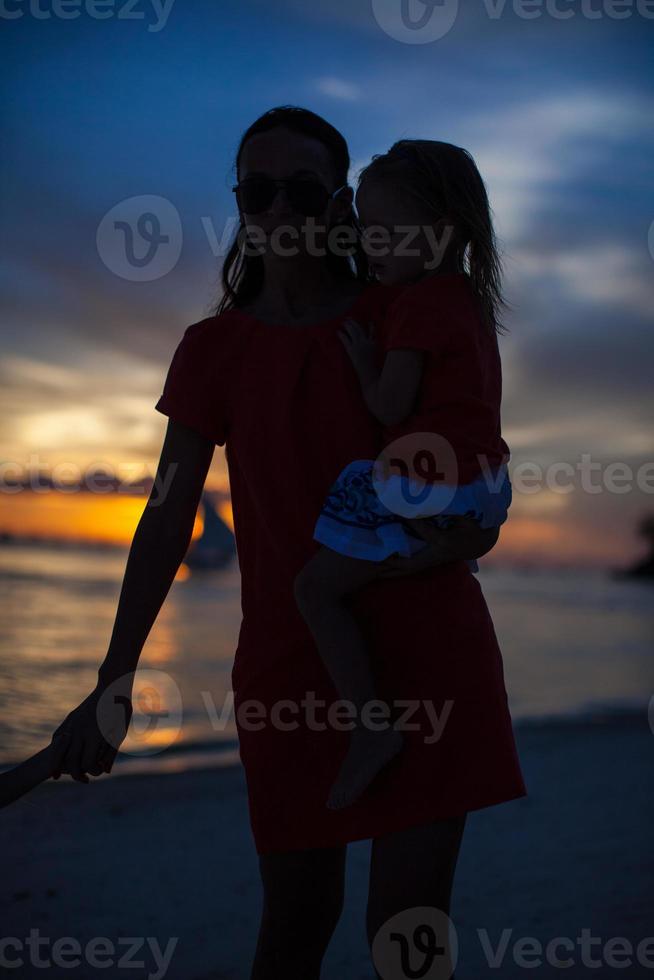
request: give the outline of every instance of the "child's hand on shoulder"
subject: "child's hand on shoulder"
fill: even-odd
[[[352,318],[345,318],[344,327],[339,331],[339,335],[355,367],[374,365],[377,351],[377,345],[374,339],[374,327],[370,322],[364,326]]]

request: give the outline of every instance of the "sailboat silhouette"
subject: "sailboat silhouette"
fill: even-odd
[[[612,577],[623,578],[638,578],[654,580],[654,512],[642,517],[637,527],[638,534],[646,540],[648,547],[648,553],[642,558],[627,568],[612,569]]]
[[[230,562],[236,553],[236,548],[234,535],[217,513],[207,492],[203,491],[201,501],[203,512],[203,521],[204,525],[202,534],[191,546],[184,560],[185,564],[194,569],[214,569],[221,568]]]

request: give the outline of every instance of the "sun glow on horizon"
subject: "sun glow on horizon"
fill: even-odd
[[[0,512],[0,531],[19,537],[30,537],[68,541],[79,541],[118,545],[130,545],[147,501],[147,495],[132,495],[116,493],[104,494],[92,493],[82,490],[72,492],[51,489],[37,493],[30,490],[23,490],[5,499]],[[192,541],[201,534],[203,526],[202,516],[199,510],[193,529]]]

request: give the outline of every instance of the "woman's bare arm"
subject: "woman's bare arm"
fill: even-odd
[[[106,656],[99,668],[97,686],[80,704],[69,713],[53,734],[53,743],[63,732],[68,735],[64,755],[57,759],[53,779],[67,772],[77,781],[88,783],[88,776],[110,771],[131,719],[133,676],[143,647],[190,542],[196,512],[214,449],[213,443],[194,431],[169,420],[153,488],[134,535],[128,557],[112,634]]]
[[[501,527],[481,528],[473,518],[460,516],[449,517],[453,526],[446,528],[437,528],[420,519],[412,522],[417,531],[427,542],[427,546],[412,557],[391,556],[381,563],[380,577],[395,577],[415,573],[432,566],[454,561],[478,559],[487,553],[496,545]]]
[[[134,535],[127,561],[112,634],[106,656],[98,671],[99,682],[106,684],[125,673],[135,670],[143,647],[190,543],[196,513],[214,450],[214,444],[197,432],[169,419],[153,488]]]

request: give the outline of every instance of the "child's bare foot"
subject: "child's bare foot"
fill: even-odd
[[[350,745],[337,777],[331,788],[326,807],[333,809],[339,809],[349,805],[356,800],[369,784],[381,768],[389,762],[401,749],[404,741],[403,736],[392,728],[375,731],[357,727],[351,733]]]

